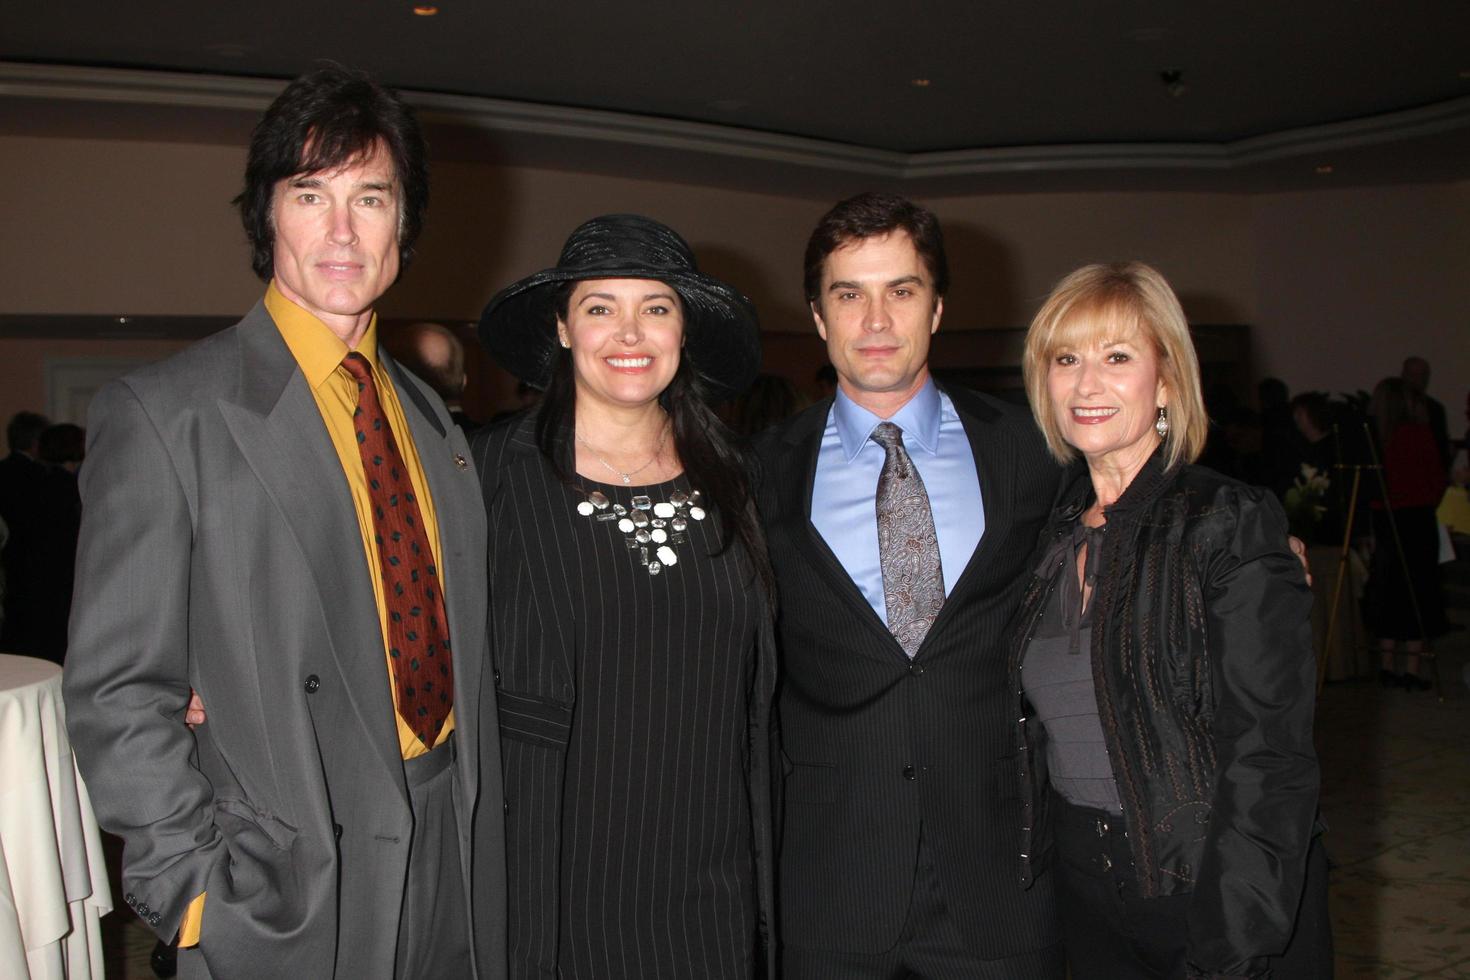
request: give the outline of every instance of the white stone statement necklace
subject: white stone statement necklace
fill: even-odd
[[[577,513],[598,522],[616,522],[617,530],[623,534],[626,545],[634,554],[650,576],[657,576],[665,569],[678,565],[679,558],[674,546],[684,544],[689,521],[702,521],[707,517],[699,490],[687,492],[676,490],[671,493],[668,500],[655,502],[646,494],[633,495],[630,507],[612,502],[601,490],[592,490],[575,507]]]

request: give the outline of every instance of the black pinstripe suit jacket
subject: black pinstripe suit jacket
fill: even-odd
[[[566,747],[577,710],[576,667],[577,577],[570,572],[582,561],[555,474],[536,446],[534,409],[478,431],[471,444],[492,529],[509,520],[513,536],[522,542],[516,561],[503,562],[493,553],[497,534],[491,533],[490,632],[496,691],[499,704],[508,814],[506,827],[508,885],[510,889],[510,977],[557,976],[559,891],[561,884],[562,789],[566,775]],[[749,697],[747,797],[750,808],[759,936],[752,937],[759,976],[774,976],[774,871],[771,710],[776,682],[775,649],[768,611],[763,602],[755,672]],[[508,563],[519,571],[499,576],[496,569]]]
[[[921,831],[926,851],[933,855],[947,903],[976,956],[989,959],[1042,948],[1058,939],[1049,874],[1025,888],[1020,879],[1019,830],[1024,818],[1015,788],[1016,747],[1006,673],[1005,630],[1026,581],[1026,569],[1056,491],[1059,473],[1028,413],[987,396],[947,389],[970,439],[985,505],[985,533],[913,661],[908,659],[810,521],[813,478],[831,400],[820,403],[763,436],[758,447],[764,472],[760,501],[779,589],[777,632],[783,674],[777,707],[786,770],[778,878],[781,937],[785,945],[860,953],[885,952],[898,940],[908,910]]]

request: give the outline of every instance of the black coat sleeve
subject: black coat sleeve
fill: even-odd
[[[1217,505],[1235,516],[1204,558],[1204,589],[1214,714],[1212,727],[1217,761],[1215,799],[1204,855],[1190,908],[1187,956],[1191,977],[1246,977],[1260,975],[1266,968],[1265,957],[1282,952],[1290,939],[1304,884],[1305,866],[1318,804],[1319,772],[1312,739],[1315,695],[1315,670],[1310,623],[1311,597],[1300,562],[1288,549],[1286,520],[1278,502],[1262,489],[1232,486],[1221,489]]]

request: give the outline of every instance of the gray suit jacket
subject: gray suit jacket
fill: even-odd
[[[64,685],[71,739],[103,827],[124,837],[124,899],[165,939],[174,935],[190,899],[207,891],[201,950],[212,976],[390,978],[413,821],[394,724],[383,642],[360,531],[338,457],[297,364],[262,304],[234,326],[99,391],[91,408],[77,587]],[[487,654],[485,518],[465,439],[430,390],[385,357],[425,471],[439,520],[445,592],[454,654],[458,817],[478,976],[502,978],[505,968],[503,802],[495,699],[483,682]],[[208,722],[192,734],[181,718],[192,685],[208,707]]]

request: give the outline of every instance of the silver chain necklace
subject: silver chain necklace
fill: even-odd
[[[624,485],[631,485],[633,477],[645,470],[659,458],[665,444],[670,426],[666,424],[662,428],[660,437],[652,455],[645,463],[633,470],[625,472],[612,465],[587,442],[579,433],[575,433],[575,440],[589,451],[600,464],[608,470],[618,476]]]

